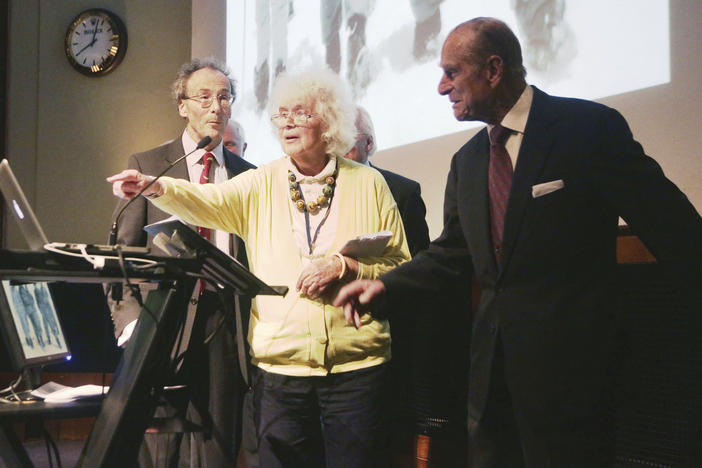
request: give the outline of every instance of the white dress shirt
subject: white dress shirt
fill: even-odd
[[[505,146],[511,161],[513,170],[516,168],[517,160],[530,110],[533,97],[533,90],[530,85],[526,85],[524,90],[515,104],[508,112],[502,120],[501,125],[511,131],[509,136],[505,143]],[[491,131],[494,125],[488,125],[488,132]]]

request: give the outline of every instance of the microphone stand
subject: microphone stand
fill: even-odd
[[[130,205],[160,178],[168,171],[174,167],[178,163],[194,152],[205,147],[211,143],[212,139],[210,136],[204,136],[198,143],[196,148],[180,157],[173,162],[154,178],[133,197],[125,203],[116,216],[111,228],[108,242],[110,246],[116,245],[117,241],[118,223],[121,216],[126,209]],[[122,299],[122,283],[113,283],[111,286],[111,296],[113,300],[117,302]]]

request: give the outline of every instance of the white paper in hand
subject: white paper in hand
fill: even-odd
[[[362,235],[348,241],[338,252],[344,255],[353,258],[372,257],[376,257],[381,256],[393,234],[392,231],[387,230],[371,234]]]

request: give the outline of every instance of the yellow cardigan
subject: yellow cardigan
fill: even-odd
[[[164,177],[161,181],[164,188],[163,195],[152,200],[155,206],[192,224],[235,233],[245,241],[251,271],[269,285],[284,285],[290,288],[286,297],[257,296],[253,301],[248,336],[253,364],[269,372],[298,376],[317,376],[355,370],[380,364],[390,359],[390,330],[386,320],[375,320],[369,315],[363,316],[363,326],[357,330],[345,322],[342,309],[331,305],[339,287],[334,287],[325,297],[313,300],[299,295],[296,290],[296,282],[302,270],[302,258],[294,239],[286,157],[241,174],[222,184],[192,184],[183,180]],[[394,233],[381,257],[357,259],[360,265],[359,278],[374,279],[410,258],[399,211],[384,179],[376,170],[337,156],[338,176],[333,201],[339,211],[338,223],[330,252],[338,251],[346,241],[361,235],[388,229]]]

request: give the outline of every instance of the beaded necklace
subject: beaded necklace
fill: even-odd
[[[320,230],[329,215],[331,204],[333,198],[338,168],[338,164],[332,176],[325,177],[325,184],[322,190],[322,194],[314,201],[306,202],[298,181],[295,175],[292,171],[288,170],[288,176],[291,199],[299,210],[304,213],[308,247],[310,256],[311,255]],[[318,225],[313,236],[311,234],[309,214],[316,213],[319,209],[326,205],[327,209],[325,215]]]
[[[307,212],[316,213],[321,207],[330,205],[334,192],[338,168],[334,170],[334,174],[325,178],[325,184],[322,190],[322,195],[319,196],[316,201],[312,200],[313,201],[306,202],[303,195],[295,175],[291,170],[288,170],[288,176],[290,191],[290,197],[298,209],[303,212]]]

